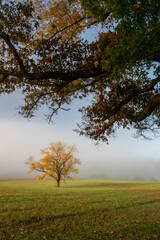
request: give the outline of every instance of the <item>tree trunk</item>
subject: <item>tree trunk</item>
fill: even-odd
[[[60,179],[57,179],[57,187],[60,187]]]

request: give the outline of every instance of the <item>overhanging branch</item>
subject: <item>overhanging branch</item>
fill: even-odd
[[[69,83],[80,78],[90,78],[98,76],[105,73],[105,71],[100,67],[98,68],[82,70],[78,70],[65,72],[59,71],[47,72],[49,71],[43,72],[27,73],[27,77],[26,74],[24,72],[18,71],[7,71],[2,69],[0,70],[0,74],[6,74],[9,76],[15,76],[19,77],[19,76],[27,78],[30,80],[44,80],[51,79],[58,80],[62,80],[65,82]]]

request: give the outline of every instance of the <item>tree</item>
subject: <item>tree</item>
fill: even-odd
[[[78,152],[77,148],[75,145],[69,146],[68,144],[68,146],[64,143],[60,142],[57,142],[50,144],[50,146],[46,148],[41,150],[41,154],[45,156],[38,161],[34,161],[33,157],[31,156],[30,155],[29,159],[24,163],[29,166],[30,170],[31,173],[32,171],[42,173],[41,175],[38,175],[38,179],[40,180],[45,178],[48,177],[52,178],[57,181],[57,187],[60,187],[60,181],[69,178],[71,173],[77,173],[79,172],[77,167],[75,167],[76,164],[80,164],[80,163],[79,159],[74,156],[74,153]]]
[[[97,141],[101,140],[108,142],[108,138],[113,135],[120,126],[127,128],[134,127],[141,136],[147,130],[154,130],[160,126],[160,101],[159,84],[160,80],[159,69],[160,57],[159,53],[160,45],[159,37],[160,31],[159,1],[155,0],[125,1],[95,0],[69,0],[49,0],[45,1],[39,0],[23,0],[5,2],[0,0],[0,57],[0,89],[1,93],[10,93],[20,88],[25,97],[25,105],[21,107],[20,113],[25,117],[33,117],[37,109],[42,105],[47,104],[49,111],[48,116],[49,122],[60,109],[69,110],[66,106],[76,98],[84,98],[89,97],[91,105],[82,107],[82,124],[79,124],[77,132]],[[94,26],[102,29],[91,43],[82,39],[81,33]]]

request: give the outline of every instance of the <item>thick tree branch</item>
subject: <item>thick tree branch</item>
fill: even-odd
[[[150,84],[146,87],[142,89],[133,89],[133,92],[130,94],[125,98],[116,106],[114,108],[112,112],[108,115],[107,116],[104,120],[105,120],[109,118],[118,113],[118,112],[121,108],[127,104],[134,98],[138,96],[143,93],[148,92],[154,89],[155,85],[160,82],[160,76],[152,80]]]
[[[62,80],[68,82],[70,82],[80,78],[89,78],[98,76],[106,72],[103,69],[102,71],[102,67],[98,67],[100,68],[88,69],[84,70],[80,70],[61,72],[56,71],[54,72],[49,72],[33,73],[29,73],[28,75],[29,79],[33,80],[50,79],[55,79]]]
[[[160,94],[156,94],[158,95],[153,96],[149,101],[144,108],[145,109],[141,112],[137,114],[133,120],[136,122],[139,122],[145,119],[152,114],[152,113],[155,109],[160,103]]]
[[[21,58],[20,57],[15,47],[10,40],[9,35],[8,35],[5,33],[0,31],[0,36],[6,43],[12,52],[15,58],[16,59],[22,73],[26,76],[28,74],[26,69]]]
[[[7,71],[2,69],[0,70],[0,74],[6,74],[12,76],[17,76],[17,77],[21,76],[26,78],[26,77],[30,80],[43,80],[47,79],[62,80],[65,82],[69,83],[80,78],[90,78],[98,76],[106,72],[100,67],[98,68],[82,70],[78,70],[65,72],[59,71],[47,72],[49,71],[43,72],[27,73],[27,77],[26,74],[20,71]]]

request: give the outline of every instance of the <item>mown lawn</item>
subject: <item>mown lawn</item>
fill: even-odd
[[[70,181],[62,184],[60,189],[56,188],[55,184],[51,181],[8,181],[0,183],[0,240],[21,239],[32,240],[36,239],[41,240],[61,240],[65,239],[72,240],[80,239],[84,240],[89,239],[101,240],[114,239],[126,239],[130,240],[134,239],[160,239],[160,183],[115,182],[101,181]]]

